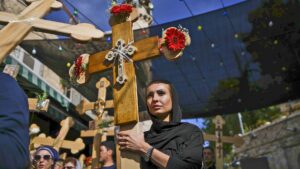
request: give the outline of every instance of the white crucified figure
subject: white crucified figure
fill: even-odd
[[[124,84],[127,78],[124,69],[124,61],[128,61],[132,62],[134,61],[130,58],[134,53],[137,49],[136,47],[132,45],[133,43],[133,41],[129,43],[126,45],[125,41],[122,39],[118,39],[114,47],[106,54],[105,59],[111,62],[113,59],[115,64],[116,62],[118,65],[118,74],[116,80],[120,85]]]

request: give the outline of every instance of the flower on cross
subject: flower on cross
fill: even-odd
[[[119,5],[114,5],[110,10],[110,12],[114,15],[128,15],[132,12],[133,8],[132,5],[128,4],[117,4]]]
[[[191,41],[188,30],[179,25],[179,27],[178,28],[174,27],[170,27],[165,30],[163,30],[162,37],[160,40],[160,48],[161,52],[165,55],[167,59],[172,60],[179,58],[183,53],[183,51],[185,48],[185,47],[190,45]]]

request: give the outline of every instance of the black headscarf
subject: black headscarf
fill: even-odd
[[[165,122],[155,116],[154,116],[149,112],[149,108],[148,111],[148,113],[150,116],[153,123],[152,127],[150,130],[150,131],[152,130],[159,133],[169,129],[171,126],[171,128],[175,126],[179,125],[182,117],[182,113],[179,105],[179,101],[177,95],[177,94],[173,86],[170,82],[163,80],[158,80],[150,83],[147,88],[151,85],[157,83],[161,83],[169,85],[172,99],[172,109],[170,122]]]
[[[191,168],[200,169],[202,161],[202,150],[203,138],[201,130],[197,127],[193,125],[186,123],[181,123],[182,113],[179,105],[179,101],[175,90],[173,86],[168,81],[162,80],[151,82],[148,86],[152,84],[159,83],[168,84],[170,87],[170,91],[172,99],[172,104],[171,117],[170,122],[165,122],[152,115],[147,109],[153,123],[149,131],[145,132],[145,141],[151,145],[155,148],[163,152],[171,157],[169,160],[167,168],[177,169],[187,169]],[[150,162],[147,163],[142,160],[141,167],[143,169],[158,168]]]

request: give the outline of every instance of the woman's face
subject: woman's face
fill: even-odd
[[[53,164],[53,159],[52,159],[50,154],[49,152],[45,150],[43,150],[39,151],[34,157],[35,162],[36,160],[36,165],[37,169],[51,169],[51,167]]]
[[[164,121],[170,121],[170,113],[172,109],[172,98],[170,90],[170,86],[168,84],[160,83],[155,83],[148,86],[147,91],[147,106],[151,114],[155,116]]]

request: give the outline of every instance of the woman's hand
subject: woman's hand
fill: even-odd
[[[139,134],[135,134],[130,132],[131,131],[122,131],[117,134],[118,141],[119,146],[120,144],[120,149],[123,150],[128,150],[137,152],[141,155],[145,155],[148,149],[151,148],[151,144],[150,146],[144,139],[144,135],[143,133]],[[164,169],[167,166],[170,156],[156,149],[154,149],[151,156],[151,160],[154,164],[160,168]]]
[[[151,146],[147,143],[146,143],[144,139],[144,135],[143,133],[139,134],[136,134],[129,131],[120,131],[117,136],[118,140],[118,144],[120,145],[120,149],[122,150],[126,150],[135,151],[141,154],[142,155],[144,155]]]

